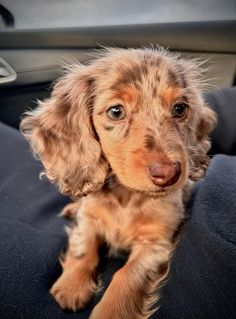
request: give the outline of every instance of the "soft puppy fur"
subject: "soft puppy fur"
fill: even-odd
[[[93,61],[86,65],[77,64],[68,68],[68,72],[55,85],[51,96],[48,100],[41,102],[36,110],[27,113],[21,124],[21,129],[44,165],[47,177],[59,186],[61,192],[79,201],[68,208],[69,213],[75,206],[77,223],[69,232],[69,247],[62,261],[63,272],[51,289],[51,293],[62,308],[77,310],[84,307],[91,299],[97,288],[96,271],[99,261],[98,248],[105,241],[110,247],[112,252],[122,249],[129,253],[128,261],[114,276],[101,300],[94,309],[90,318],[103,319],[119,319],[148,318],[153,311],[153,305],[158,297],[157,289],[168,271],[170,257],[175,245],[176,232],[184,217],[184,207],[183,202],[191,181],[199,179],[204,173],[207,166],[208,158],[206,154],[210,144],[207,136],[215,124],[215,114],[204,104],[201,94],[201,74],[195,62],[186,61],[159,48],[153,49],[106,49]]]

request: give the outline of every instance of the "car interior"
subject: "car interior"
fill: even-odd
[[[38,102],[50,96],[55,80],[62,76],[66,67],[72,63],[87,63],[106,47],[124,48],[163,47],[188,59],[198,59],[204,69],[206,102],[219,114],[219,124],[212,134],[213,146],[209,155],[222,154],[214,157],[205,177],[193,189],[192,196],[187,206],[186,223],[181,241],[174,256],[169,278],[163,286],[159,313],[150,318],[167,319],[179,318],[184,319],[236,319],[235,296],[235,266],[236,262],[235,211],[236,167],[235,163],[236,147],[236,13],[235,0],[146,0],[126,1],[92,0],[88,1],[78,0],[31,1],[25,0],[0,0],[0,199],[1,205],[0,260],[0,319],[68,319],[72,318],[87,319],[109,284],[113,275],[125,262],[127,254],[110,259],[105,246],[101,250],[101,276],[103,285],[99,288],[98,293],[85,310],[74,313],[59,308],[49,291],[61,272],[59,257],[67,242],[65,227],[71,222],[57,215],[72,200],[63,195],[45,178],[40,179],[42,166],[32,155],[27,142],[18,130],[24,113],[35,108]]]
[[[208,21],[206,16],[204,21],[193,20],[191,9],[191,5],[186,13],[191,16],[184,18],[189,21],[152,22],[151,4],[148,13],[151,22],[136,23],[133,17],[133,23],[123,24],[117,22],[112,25],[84,26],[76,26],[79,22],[74,20],[75,26],[64,27],[46,27],[42,26],[37,28],[30,24],[23,28],[17,25],[17,14],[21,14],[19,7],[26,12],[24,18],[31,14],[32,5],[28,7],[22,2],[20,6],[15,0],[0,6],[0,29],[0,98],[1,104],[0,121],[18,128],[22,113],[27,109],[31,109],[35,107],[37,99],[43,99],[49,95],[52,82],[61,75],[66,64],[77,61],[83,63],[96,56],[96,51],[106,46],[129,48],[128,47],[162,46],[172,51],[180,52],[182,56],[189,58],[199,58],[205,62],[204,67],[207,71],[206,78],[209,85],[205,88],[209,90],[221,87],[227,87],[235,85],[236,65],[236,21],[229,16],[229,19],[222,19]],[[54,12],[56,21],[60,18]],[[217,12],[220,17],[221,6]],[[108,5],[105,9],[110,13]],[[230,5],[225,7],[230,11]],[[76,4],[72,0],[72,7]],[[141,15],[141,6],[138,11]],[[47,5],[42,2],[42,7]],[[99,21],[100,25],[105,22]]]

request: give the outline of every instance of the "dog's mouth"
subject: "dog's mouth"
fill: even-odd
[[[157,188],[153,190],[147,191],[144,193],[148,193],[152,195],[152,196],[161,197],[166,195],[172,191],[172,190],[176,190],[176,185],[179,180],[181,175],[181,171],[177,171],[175,175],[170,179],[161,185],[159,183],[155,183],[155,180],[152,180],[152,182]]]
[[[179,171],[174,175],[176,176],[174,176],[164,184],[160,187],[168,187],[177,183],[177,181],[178,181],[181,174],[181,171]]]
[[[113,188],[117,186],[123,186],[130,190],[130,191],[134,191],[145,194],[152,197],[163,197],[167,195],[178,188],[181,183],[179,183],[183,170],[181,170],[181,166],[177,161],[177,165],[174,166],[173,173],[172,170],[168,176],[161,176],[153,174],[148,176],[149,182],[145,181],[145,186],[139,184],[139,180],[137,178],[137,183],[127,181],[127,179],[123,180],[119,178],[119,174],[116,174],[110,169],[109,175],[108,175],[103,187],[108,189]]]

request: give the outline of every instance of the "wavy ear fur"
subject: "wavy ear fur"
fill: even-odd
[[[85,195],[100,189],[103,185],[107,174],[108,164],[103,157],[99,142],[96,138],[96,133],[93,128],[92,117],[94,94],[94,80],[90,70],[91,66],[77,66],[77,69],[72,70],[55,84],[51,97],[44,102],[39,102],[38,108],[31,112],[27,112],[21,124],[21,130],[31,144],[35,154],[39,156],[45,168],[45,173],[51,181],[58,184],[61,192],[75,197]]]
[[[208,165],[209,159],[207,153],[210,147],[209,133],[213,130],[216,124],[217,118],[215,112],[210,109],[207,105],[204,105],[201,112],[200,119],[197,126],[196,133],[196,145],[192,149],[191,162],[192,160],[191,169],[191,174],[190,178],[193,180],[197,180],[202,177]]]

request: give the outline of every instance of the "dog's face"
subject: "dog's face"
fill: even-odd
[[[158,52],[147,51],[128,51],[124,56],[120,54],[109,68],[109,72],[104,72],[101,79],[97,81],[95,92],[96,98],[94,102],[93,121],[103,151],[114,172],[122,184],[136,190],[147,192],[165,193],[170,190],[180,187],[185,183],[190,174],[189,164],[189,146],[196,143],[196,133],[198,129],[199,119],[204,111],[201,99],[195,83],[187,73],[189,69],[182,62],[171,58]],[[205,121],[209,120],[207,115]]]
[[[32,114],[23,121],[22,127],[28,130],[28,135],[46,168],[46,172],[52,180],[58,182],[61,187],[62,191],[75,195],[91,192],[101,188],[111,167],[112,172],[124,186],[147,193],[164,194],[172,190],[183,186],[188,178],[197,179],[204,173],[207,158],[206,153],[209,147],[207,135],[212,128],[215,120],[213,112],[205,107],[200,93],[197,72],[193,64],[171,56],[162,50],[112,50],[90,65],[84,68],[74,69],[62,80],[55,87],[53,96],[46,104],[41,106],[41,110]],[[69,174],[69,170],[74,173]]]
[[[181,186],[186,180],[188,176],[188,157],[185,145],[195,114],[194,105],[190,105],[190,97],[178,72],[171,63],[158,55],[150,52],[149,56],[140,54],[136,62],[136,66],[132,67],[132,54],[127,58],[122,60],[112,69],[110,74],[104,74],[103,81],[108,85],[102,88],[94,104],[93,121],[103,151],[113,171],[123,185],[140,191],[151,192],[165,192],[170,189]],[[116,75],[111,83],[111,73]],[[99,80],[97,90],[100,91]],[[123,72],[118,71],[121,66]]]

